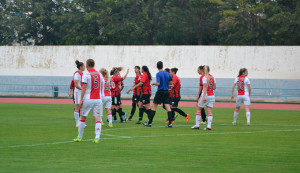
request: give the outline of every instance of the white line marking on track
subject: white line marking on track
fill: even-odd
[[[186,136],[195,136],[214,135],[218,135],[237,134],[250,134],[259,133],[278,132],[293,132],[300,131],[300,129],[286,129],[284,130],[267,130],[255,131],[237,132],[220,132],[215,133],[211,132],[194,134],[184,134],[166,135],[158,135],[140,136],[127,136],[131,139],[134,138],[148,138],[163,137],[167,137]],[[72,141],[60,141],[62,142],[44,143],[37,144],[21,145],[10,146],[4,147],[0,147],[0,149],[7,148],[12,148],[31,147],[49,145],[53,145],[70,143],[74,142]],[[113,136],[116,138],[101,138],[101,140],[120,139],[125,139],[128,137],[107,134],[103,134],[101,135]],[[83,140],[86,141],[90,141],[94,139],[86,139],[88,140]],[[124,129],[123,127],[122,129]],[[196,131],[195,129],[194,131]]]

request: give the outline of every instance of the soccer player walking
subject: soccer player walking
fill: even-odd
[[[132,87],[126,92],[129,93],[129,91],[135,90],[137,88],[141,86],[142,88],[142,94],[139,99],[138,106],[139,104],[139,120],[137,123],[137,124],[141,124],[143,118],[144,108],[148,117],[149,120],[150,118],[151,112],[150,105],[151,89],[151,85],[150,83],[152,79],[152,77],[147,66],[142,66],[142,72],[143,74],[140,82]]]
[[[237,78],[236,78],[232,87],[232,94],[231,99],[234,99],[234,90],[237,85],[238,94],[236,100],[236,107],[234,112],[233,125],[236,125],[236,120],[237,122],[238,115],[242,101],[244,104],[246,113],[247,123],[248,127],[250,124],[250,104],[251,106],[250,96],[251,92],[250,81],[247,77],[248,75],[248,70],[245,68],[243,68],[239,70],[239,73]]]
[[[78,127],[80,115],[79,116],[80,109],[79,104],[81,100],[79,99],[81,99],[82,81],[83,72],[85,69],[84,63],[77,60],[75,62],[78,70],[74,75],[74,87],[75,85],[74,94],[75,108],[74,112],[74,116],[76,124],[76,127]]]
[[[86,118],[88,115],[91,110],[93,113],[94,118],[95,122],[95,133],[96,135],[94,140],[92,141],[95,143],[99,143],[100,139],[101,129],[100,113],[99,110],[102,104],[101,95],[100,97],[101,88],[103,88],[103,84],[101,81],[101,74],[97,71],[94,69],[95,63],[96,62],[92,59],[88,59],[86,62],[86,67],[88,71],[88,72],[83,75],[82,80],[82,84],[81,99],[79,105],[82,108],[81,111],[80,121],[78,127],[78,134],[77,138],[74,139],[75,142],[81,142],[82,140],[83,135],[84,131]]]
[[[132,121],[132,119],[136,110],[136,107],[138,103],[141,96],[141,92],[142,86],[137,86],[139,87],[135,87],[133,91],[132,101],[132,105],[131,114],[129,118],[128,117],[128,121]],[[133,83],[133,86],[131,88],[140,83],[140,82],[142,78],[142,76],[140,72],[140,66],[135,66],[135,71],[136,75],[135,79]],[[127,92],[128,95],[129,91],[129,89]]]
[[[198,104],[196,116],[196,125],[193,126],[192,129],[199,129],[200,122],[201,116],[201,110],[205,107],[207,107],[208,119],[207,127],[203,129],[206,130],[210,130],[212,129],[211,126],[213,119],[212,109],[215,102],[215,98],[214,91],[216,88],[216,82],[215,78],[208,72],[210,71],[209,66],[205,65],[204,68],[204,73],[205,77],[202,78],[203,88],[201,96],[199,99]]]
[[[145,123],[142,124],[149,127],[153,126],[152,125],[152,122],[156,112],[157,106],[160,104],[164,104],[167,111],[169,123],[168,124],[166,127],[171,128],[172,126],[172,122],[173,118],[170,106],[169,89],[169,85],[173,85],[171,76],[168,72],[164,71],[163,70],[163,62],[159,61],[158,63],[157,61],[157,67],[159,71],[156,75],[156,83],[152,83],[152,85],[158,86],[158,88],[154,98],[154,100],[150,117],[149,116],[149,121]]]

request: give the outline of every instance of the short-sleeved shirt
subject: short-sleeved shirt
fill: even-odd
[[[86,100],[91,99],[89,100],[94,100],[101,99],[100,95],[101,87],[101,76],[102,76],[99,72],[94,69],[89,69],[88,72],[83,75],[82,79],[82,83],[87,85],[86,94],[85,92],[84,99]]]
[[[109,83],[108,78],[107,80],[103,74],[102,76],[104,84],[103,87],[104,85],[104,93],[101,95],[106,96],[111,96],[110,86]]]
[[[72,89],[73,93],[74,96],[74,92],[75,86],[74,80],[73,78],[70,85],[70,89]]]
[[[171,88],[170,97],[176,97],[176,98],[180,97],[180,95],[181,83],[179,78],[176,74],[174,77],[173,75],[173,82],[174,86]]]
[[[83,74],[78,71],[77,71],[74,76],[74,82],[78,81],[78,86],[81,87],[82,85],[82,80]],[[75,87],[75,92],[82,91],[80,90]]]
[[[158,86],[158,90],[163,90],[168,91],[169,89],[169,81],[172,81],[172,77],[171,76],[168,72],[164,71],[159,71],[156,75],[156,82],[161,84]]]
[[[241,76],[237,78],[234,81],[235,84],[237,84],[238,95],[249,95],[249,91],[248,86],[250,84],[250,80],[246,77],[245,76]]]
[[[139,86],[135,88],[133,92],[133,95],[136,96],[140,96],[141,94],[142,86]],[[141,82],[142,76],[140,73],[138,73],[135,78],[134,83],[135,84],[137,84]]]
[[[207,96],[214,96],[214,84],[216,83],[216,79],[210,74],[209,75],[209,81],[208,83],[206,77],[203,77],[202,80],[203,84],[207,84]],[[202,95],[204,91],[205,90],[202,90]]]
[[[149,77],[147,73],[143,73],[141,81],[143,83],[142,88],[142,94],[151,94],[151,86]]]
[[[120,87],[121,83],[123,80],[124,79],[118,76],[113,76],[110,81],[111,91],[112,98],[113,97],[119,96],[121,91],[120,92]]]

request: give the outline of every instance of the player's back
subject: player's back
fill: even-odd
[[[101,85],[101,77],[99,72],[93,69],[91,69],[85,74],[84,75],[82,81],[83,83],[87,84],[87,87],[85,95],[85,99],[96,100],[101,99],[100,96],[100,92],[101,88],[100,83]]]
[[[158,83],[160,83],[159,87],[158,85],[158,90],[168,90],[169,88],[169,81],[173,80],[172,79],[172,78],[168,72],[164,71],[160,71],[156,74],[156,78],[158,79],[156,79]]]

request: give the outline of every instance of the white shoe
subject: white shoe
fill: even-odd
[[[202,130],[212,130],[212,128],[208,128],[206,127]]]
[[[236,122],[232,122],[233,125],[236,125]]]
[[[195,125],[190,128],[195,129],[199,129],[200,127],[201,126],[197,126]]]
[[[247,126],[250,126],[250,122],[247,122]]]
[[[201,121],[200,124],[206,124],[205,120],[204,122],[202,121]]]

